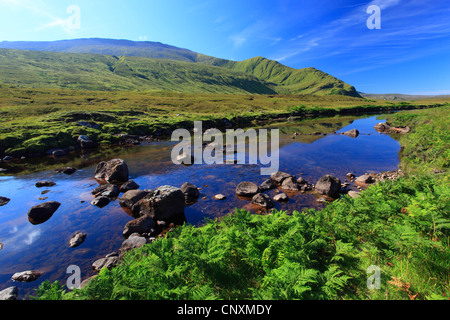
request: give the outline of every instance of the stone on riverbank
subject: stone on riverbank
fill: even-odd
[[[121,159],[115,159],[105,162],[104,161],[98,164],[95,172],[94,177],[99,180],[105,181],[111,183],[116,183],[127,182],[129,179],[129,173],[127,165],[125,161]]]
[[[340,179],[330,175],[325,175],[319,179],[315,186],[315,190],[319,193],[326,196],[334,198],[338,198],[341,187],[341,183]]]
[[[258,193],[260,192],[260,191],[259,187],[255,184],[251,182],[247,181],[245,181],[240,183],[239,183],[237,187],[236,188],[236,195],[239,196],[244,197],[248,197],[248,198],[252,197]]]

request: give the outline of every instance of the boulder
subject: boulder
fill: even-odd
[[[354,129],[347,131],[341,134],[354,138],[357,138],[359,135],[360,134],[358,130],[357,129]]]
[[[252,197],[258,193],[260,192],[259,187],[255,184],[251,182],[245,181],[240,183],[239,183],[237,187],[236,188],[236,195],[243,197]]]
[[[132,234],[134,233],[141,234],[150,232],[153,227],[155,227],[155,223],[152,217],[148,216],[149,215],[144,215],[144,216],[128,222],[125,226],[123,231],[123,235],[126,239],[127,238]]]
[[[278,184],[281,184],[285,178],[293,177],[292,175],[284,172],[278,171],[279,172],[272,173],[270,178],[275,182]]]
[[[102,162],[97,165],[94,177],[99,180],[103,180],[110,183],[116,183],[127,182],[129,179],[129,173],[127,165],[125,161],[121,159],[114,159],[106,162]]]
[[[302,177],[299,177],[297,180],[297,184],[300,186],[307,185],[308,183],[309,182]]]
[[[154,221],[165,221],[170,224],[171,223],[179,225],[183,224],[186,220],[185,213],[185,208],[186,206],[184,193],[178,188],[171,186],[162,186],[150,193],[136,203],[133,207],[133,215],[140,216],[148,215],[154,219]]]
[[[97,197],[91,201],[91,204],[97,207],[102,208],[108,205],[110,203],[111,199],[105,196],[99,196]]]
[[[97,147],[97,144],[88,137],[89,136],[84,135],[80,135],[77,140],[78,145],[83,149],[86,149],[93,148]]]
[[[56,185],[56,183],[51,181],[40,181],[35,184],[35,186],[38,188],[47,187],[51,187]]]
[[[127,192],[127,191],[139,189],[140,186],[135,182],[132,180],[130,180],[121,185],[119,191],[123,193]]]
[[[330,175],[325,175],[319,179],[315,186],[315,190],[319,193],[326,196],[334,198],[338,198],[341,186],[341,182],[340,179]]]
[[[190,183],[187,182],[183,184],[180,189],[183,193],[185,197],[186,205],[192,204],[193,203],[197,201],[200,195],[200,192],[196,186]]]
[[[83,243],[87,235],[86,233],[80,232],[76,232],[72,237],[69,242],[69,246],[72,248],[77,247]]]
[[[115,198],[119,196],[120,192],[119,188],[117,185],[111,184],[103,184],[105,185],[101,185],[94,189],[91,193],[96,197],[103,196],[111,198]]]
[[[259,187],[260,191],[265,191],[273,189],[277,187],[277,184],[271,179],[266,179],[265,181],[261,183]]]
[[[289,197],[285,194],[287,193],[282,193],[275,195],[273,199],[276,201],[281,202],[285,202],[289,201]]]
[[[31,270],[33,271],[27,271],[16,273],[13,275],[11,279],[14,281],[21,282],[31,282],[36,280],[43,274],[40,272],[35,271]]]
[[[48,202],[40,204],[31,208],[28,213],[28,217],[30,222],[35,225],[43,223],[50,219],[60,206],[61,205],[59,202],[51,201],[52,202]]]
[[[365,186],[369,184],[375,183],[376,181],[371,175],[367,174],[360,176],[355,179],[355,183],[360,186]]]
[[[14,301],[18,299],[18,288],[14,286],[13,286],[0,291],[0,301]]]
[[[102,258],[95,261],[92,265],[93,270],[97,272],[99,272],[104,268],[112,269],[112,268],[116,266],[118,261],[119,261],[119,257],[115,255],[116,256],[111,256]]]
[[[127,251],[141,247],[146,244],[149,243],[147,239],[147,238],[133,234],[129,238],[124,241],[123,242],[119,250],[120,254],[121,255],[122,255]]]
[[[359,197],[361,193],[356,191],[352,191],[354,190],[350,191],[349,190],[348,194],[351,198],[355,198]]]
[[[1,197],[0,195],[0,206],[3,206],[9,203],[10,201],[10,199],[5,197]]]
[[[379,123],[374,126],[375,130],[378,132],[385,132],[390,131],[390,125],[388,123],[384,122],[385,123]]]
[[[152,190],[130,190],[126,192],[125,192],[119,200],[120,207],[124,207],[133,210],[133,208],[139,201],[145,197],[150,194],[152,194],[155,192]]]
[[[267,194],[259,193],[252,197],[252,204],[268,209],[272,208],[275,206],[273,201],[272,200]]]
[[[281,189],[293,191],[298,191],[299,189],[297,182],[297,180],[293,177],[292,176],[283,180],[282,184],[281,185]]]

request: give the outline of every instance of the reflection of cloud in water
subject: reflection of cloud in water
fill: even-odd
[[[35,226],[27,225],[20,228],[14,226],[10,233],[14,235],[8,239],[3,241],[5,249],[13,251],[20,251],[25,245],[28,246],[32,245],[40,236],[42,232],[41,233],[41,228],[37,228]]]
[[[36,230],[35,230],[27,235],[27,239],[23,241],[28,245],[31,245],[34,241],[36,239],[41,235],[41,233],[40,229]]]

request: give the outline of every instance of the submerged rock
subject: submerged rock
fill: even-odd
[[[97,197],[91,201],[91,204],[100,208],[102,208],[106,206],[111,202],[110,198],[109,198],[105,196],[99,196]]]
[[[15,273],[12,277],[11,279],[14,281],[21,282],[31,282],[37,280],[42,274],[42,272],[35,271],[31,270],[32,271],[27,271]]]
[[[65,167],[61,168],[54,170],[59,173],[68,174],[66,175],[71,175],[77,171],[77,169],[73,167]]]
[[[286,193],[281,193],[276,195],[275,195],[273,199],[276,201],[281,202],[285,202],[289,201],[289,198]]]
[[[187,182],[183,184],[180,189],[183,193],[185,197],[186,202],[186,206],[187,205],[191,204],[197,201],[200,195],[200,192],[198,188],[194,185],[190,183]]]
[[[51,181],[40,181],[35,184],[35,186],[38,188],[47,187],[51,187],[56,185],[56,183]]]
[[[82,244],[84,241],[87,235],[86,233],[80,232],[76,232],[72,237],[69,242],[69,246],[72,248],[76,247]]]
[[[127,192],[127,191],[139,189],[140,186],[134,181],[132,180],[130,180],[121,185],[119,191],[123,193]]]
[[[273,201],[272,200],[267,194],[259,193],[252,198],[252,204],[268,209],[272,208],[275,206]]]
[[[120,193],[119,187],[113,184],[103,184],[105,185],[101,185],[96,188],[91,192],[95,197],[102,196],[113,198],[118,197]]]
[[[357,129],[354,129],[347,131],[342,134],[353,138],[357,138],[359,135],[360,134],[358,130]]]
[[[286,178],[293,177],[292,175],[284,172],[278,171],[279,172],[272,173],[270,178],[275,182],[278,184],[281,184]]]
[[[1,197],[0,195],[0,206],[3,206],[9,203],[10,201],[10,199],[5,197]]]

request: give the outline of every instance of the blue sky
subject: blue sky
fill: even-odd
[[[0,0],[0,40],[27,40],[40,41],[96,37],[122,39],[156,41],[227,59],[242,60],[257,56],[273,59],[294,68],[314,67],[339,78],[355,86],[359,91],[374,93],[450,94],[450,4],[448,0],[270,0],[146,0],[110,0],[106,1],[68,0]],[[377,5],[381,11],[381,29],[369,29],[366,22],[371,16],[366,9],[371,5]],[[79,9],[79,16],[73,11],[67,9],[71,6]],[[67,23],[79,20],[79,25]]]

